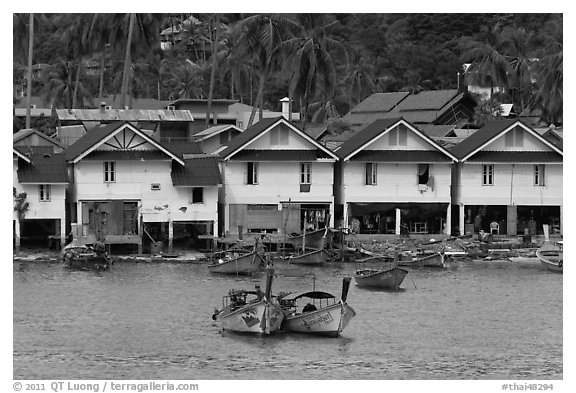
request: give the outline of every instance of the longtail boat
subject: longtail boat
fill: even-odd
[[[327,260],[329,255],[327,251],[323,249],[319,249],[321,250],[316,250],[308,252],[302,254],[298,254],[290,256],[289,261],[291,264],[308,265],[320,265],[324,264]]]
[[[208,268],[211,273],[223,274],[246,275],[250,275],[261,272],[265,270],[266,263],[261,253],[257,251],[253,251],[253,252],[246,254],[227,260],[222,259],[215,263],[208,265]]]
[[[331,293],[320,291],[311,291],[289,294],[285,297],[279,298],[279,302],[286,314],[284,325],[287,332],[292,332],[325,335],[333,337],[337,337],[346,327],[350,321],[356,314],[353,308],[346,303],[351,278],[346,276],[343,280],[342,292],[339,300]]]
[[[284,311],[279,305],[272,301],[272,284],[274,269],[270,268],[267,275],[265,292],[263,294],[258,288],[254,291],[232,289],[222,300],[223,308],[219,312],[217,309],[212,318],[220,322],[221,327],[223,331],[229,331],[239,333],[252,333],[268,335],[280,331],[285,317]]]
[[[563,242],[561,241],[557,243],[558,248],[551,249],[549,246],[544,246],[536,251],[536,254],[542,265],[547,269],[551,271],[556,272],[563,273]]]
[[[395,267],[384,269],[358,269],[355,274],[355,279],[358,287],[367,287],[387,289],[394,290],[398,290],[408,272],[407,270]]]
[[[304,231],[303,234],[299,235],[292,236],[287,240],[296,248],[302,247],[302,244],[305,243],[305,247],[309,248],[313,248],[320,249],[324,248],[326,243],[330,240],[332,234],[327,228],[324,228],[309,232]]]
[[[104,243],[97,243],[90,247],[83,245],[79,245],[72,243],[66,246],[65,246],[62,252],[62,257],[65,267],[73,269],[84,270],[106,270],[110,269],[114,262],[111,256],[106,252]]]
[[[440,252],[420,257],[412,258],[411,260],[407,260],[399,259],[398,262],[398,266],[411,267],[432,267],[445,268],[445,258],[444,253]]]

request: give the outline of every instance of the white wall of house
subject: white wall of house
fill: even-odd
[[[136,200],[141,201],[141,211],[145,222],[186,221],[217,221],[218,186],[204,187],[204,203],[192,203],[192,187],[173,187],[170,173],[172,164],[170,160],[162,161],[116,161],[116,181],[112,183],[104,182],[103,161],[96,161],[85,160],[77,163],[74,169],[76,196],[76,201],[99,200]],[[160,184],[160,190],[152,190],[152,184]]]
[[[459,181],[459,203],[466,205],[562,205],[563,180],[563,171],[562,164],[545,164],[545,186],[534,186],[534,164],[512,164],[506,163],[494,164],[494,186],[482,185],[482,164],[464,163],[461,167],[461,175]]]
[[[300,162],[258,162],[258,185],[247,185],[247,162],[240,162],[228,161],[223,163],[223,174],[225,179],[225,197],[226,205],[235,204],[278,204],[290,200],[294,203],[321,202],[331,205],[333,210],[333,162],[312,162],[311,169],[311,183],[310,192],[300,192]],[[229,220],[226,220],[226,226],[225,230],[229,231]]]
[[[433,180],[434,184],[432,188],[421,192],[418,182],[418,163],[378,163],[377,170],[377,185],[366,185],[365,177],[366,163],[362,162],[348,162],[343,163],[343,202],[347,203],[362,202],[368,203],[373,202],[397,202],[450,203],[451,169],[449,163],[437,164],[430,164],[429,173]]]

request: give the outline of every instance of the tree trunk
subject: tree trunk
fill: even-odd
[[[262,99],[265,80],[266,80],[266,76],[263,72],[260,77],[260,81],[258,89],[258,91],[256,99],[256,105],[253,105],[253,106],[247,127],[249,127],[253,124],[256,112],[257,107],[260,107],[260,119],[258,120],[262,120],[262,105],[263,99]]]
[[[213,94],[215,81],[215,77],[216,69],[218,64],[217,57],[217,48],[219,36],[219,30],[218,25],[219,19],[217,14],[215,14],[213,22],[216,30],[214,40],[213,38],[211,47],[212,57],[212,67],[210,77],[209,89],[208,98],[206,118],[206,125],[210,124]],[[212,23],[209,24],[212,26]]]
[[[68,71],[68,85],[66,89],[66,105],[67,109],[71,110],[72,108],[72,92],[71,88],[72,84],[72,77],[71,66],[70,62],[67,63]]]
[[[80,59],[77,68],[77,72],[75,80],[74,88],[73,92],[72,107],[74,109],[78,108],[78,92],[80,80],[81,64],[82,64]]]
[[[34,15],[35,14],[31,13],[29,19],[29,34],[28,57],[27,87],[26,112],[26,128],[31,128],[31,104],[32,82],[32,72],[33,50],[34,20]]]
[[[105,62],[105,57],[106,47],[105,44],[102,50],[102,53],[100,61],[100,71],[99,92],[99,100],[98,104],[102,103],[103,97],[103,88],[104,82]]]
[[[120,105],[123,110],[125,107],[126,96],[128,88],[128,84],[130,76],[131,60],[131,45],[135,18],[135,14],[131,13],[129,17],[129,27],[126,48],[123,74],[122,81],[121,100]]]

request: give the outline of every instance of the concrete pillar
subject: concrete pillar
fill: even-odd
[[[511,205],[507,206],[507,235],[509,236],[513,236],[517,235],[517,206],[515,205]]]
[[[329,226],[329,227],[333,228],[334,226],[335,218],[334,220],[335,211],[335,207],[334,200],[332,200],[332,201],[329,208],[330,219],[328,224]]]
[[[225,203],[224,206],[224,236],[225,238],[228,233],[229,235],[230,227],[230,205],[227,203]]]
[[[174,221],[170,220],[168,222],[168,252],[170,252],[171,254],[173,247],[173,222]]]
[[[459,208],[459,232],[460,236],[466,235],[465,234],[465,207],[463,203],[460,203]]]
[[[560,207],[560,233],[563,237],[563,204],[561,204]]]
[[[446,219],[446,235],[451,236],[451,225],[452,227],[451,220],[451,203],[449,203],[447,208]]]
[[[20,235],[21,231],[20,224],[20,220],[16,219],[14,221],[15,241],[15,250],[17,254],[20,250]]]
[[[395,230],[395,234],[398,235],[402,234],[401,233],[401,210],[398,208],[395,209],[396,215]]]
[[[82,211],[83,203],[79,201],[78,201],[76,205],[77,213],[76,218],[77,216],[77,237],[79,238],[83,236],[83,220]]]
[[[348,216],[349,214],[349,204],[344,201],[343,208],[343,226],[344,228],[348,228],[349,224]]]
[[[66,225],[65,218],[62,218],[58,221],[60,221],[60,249],[64,249],[63,248],[66,244],[66,228],[65,230]]]

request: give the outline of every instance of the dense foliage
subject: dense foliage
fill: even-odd
[[[279,110],[279,100],[289,94],[296,110],[305,111],[307,120],[322,121],[342,115],[373,92],[410,91],[463,88],[463,63],[473,63],[471,76],[475,83],[490,87],[505,87],[505,94],[493,95],[494,100],[514,103],[518,112],[528,108],[538,108],[548,123],[560,123],[562,118],[562,14],[169,14],[36,14],[33,42],[33,63],[51,65],[32,84],[33,94],[58,107],[95,107],[101,97],[108,95],[157,98],[164,101],[182,98],[230,98],[262,108]],[[29,14],[14,14],[14,85],[25,84],[27,70]],[[88,72],[86,65],[88,60],[98,65],[98,73]],[[168,50],[160,50],[161,40],[172,47]],[[171,29],[178,34],[159,34],[166,29]]]

